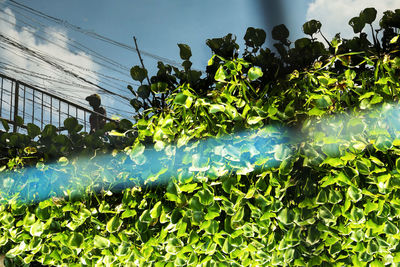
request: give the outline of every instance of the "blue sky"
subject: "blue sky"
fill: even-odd
[[[284,23],[290,30],[290,40],[294,41],[299,38],[303,37],[302,24],[310,19],[319,19],[322,23],[322,31],[330,40],[336,32],[341,32],[342,36],[349,36],[353,33],[347,23],[350,18],[359,14],[362,8],[373,6],[377,8],[379,12],[400,7],[400,0],[335,0],[205,0],[201,1],[177,0],[164,1],[160,0],[117,0],[113,1],[103,0],[71,0],[67,1],[43,0],[38,1],[16,0],[17,2],[52,16],[126,44],[133,46],[133,35],[138,39],[139,49],[180,63],[178,43],[187,43],[192,49],[193,68],[204,70],[206,64],[211,55],[211,51],[205,44],[205,39],[219,37],[233,32],[243,50],[243,37],[248,27],[264,28],[267,33],[267,40],[271,41],[270,33],[272,26]],[[94,71],[86,77],[92,81],[126,96],[132,97],[126,88],[127,81],[131,81],[129,71],[120,69],[119,73],[103,66],[108,64],[93,56],[91,52],[73,47],[68,40],[75,40],[102,55],[128,68],[140,64],[136,53],[99,41],[59,24],[51,22],[23,9],[17,7],[10,0],[0,0],[0,19],[0,33],[6,34],[34,49],[38,49],[66,62],[72,63],[71,70],[79,71],[83,76],[87,75],[82,69]],[[73,78],[51,71],[48,66],[0,49],[0,60],[5,59],[20,67],[66,80]],[[73,87],[59,86],[57,90],[74,98],[75,101],[87,104],[81,99],[97,90],[87,85],[79,90]],[[104,94],[103,99],[108,108],[117,106],[120,110],[132,110],[127,102],[122,103],[120,99]],[[156,70],[157,60],[143,54],[144,64],[153,75]],[[105,82],[104,75],[119,79],[112,82],[116,88]],[[45,81],[30,79],[31,83],[39,83],[45,86],[51,86]],[[119,112],[110,109],[109,115]],[[271,42],[267,45],[271,48]]]
[[[68,1],[35,1],[19,0],[19,2],[56,17],[67,20],[69,22],[127,44],[133,45],[132,37],[136,35],[140,48],[151,53],[179,61],[179,50],[176,43],[187,43],[192,47],[194,67],[200,68],[204,66],[211,55],[210,51],[204,41],[209,38],[221,37],[229,33],[234,33],[240,42],[248,26],[266,28],[265,13],[273,17],[272,20],[277,24],[289,22],[296,32],[296,36],[301,35],[301,25],[305,20],[308,0],[281,0],[283,9],[291,14],[285,18],[275,16],[276,1],[250,0],[235,0],[189,1],[185,0],[163,1],[156,0],[136,1],[127,0],[109,1],[105,0],[89,1],[72,0]],[[104,45],[100,42],[87,40],[95,50],[106,53],[110,57],[117,59],[127,65],[138,64],[137,56],[121,49]],[[70,35],[81,41],[85,36],[71,32]],[[150,58],[145,58],[147,65],[155,65]],[[272,7],[268,8],[262,2],[272,3]]]

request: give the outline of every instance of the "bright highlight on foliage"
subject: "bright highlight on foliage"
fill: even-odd
[[[228,175],[245,175],[254,171],[279,166],[280,161],[287,159],[292,154],[287,144],[291,141],[287,132],[277,127],[269,126],[259,130],[227,135],[220,138],[211,138],[194,142],[182,146],[170,145],[164,147],[156,146],[150,149],[139,143],[129,148],[125,149],[125,153],[116,153],[88,158],[79,157],[72,160],[62,157],[57,162],[48,164],[37,163],[37,166],[23,168],[14,172],[8,172],[0,175],[1,185],[1,197],[5,199],[16,194],[21,199],[27,202],[43,200],[50,197],[62,197],[69,196],[78,197],[85,194],[87,190],[120,192],[129,187],[166,184],[171,180],[188,183],[194,180],[198,182],[204,182]],[[181,190],[186,191],[195,190],[191,184],[187,189],[184,185]]]

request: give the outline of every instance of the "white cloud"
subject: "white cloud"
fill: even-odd
[[[41,31],[37,28],[31,28],[30,26],[18,27],[15,24],[19,25],[16,17],[10,9],[6,8],[0,15],[0,33],[13,41],[40,53],[45,54],[48,59],[81,76],[95,83],[98,79],[97,74],[85,70],[99,71],[101,67],[94,63],[91,57],[83,52],[75,52],[70,50],[68,43],[68,35],[66,31],[62,29],[53,27],[47,27]],[[86,96],[97,91],[94,89],[80,88],[80,86],[90,87],[91,86],[57,69],[27,53],[9,45],[5,45],[4,41],[0,40],[1,47],[0,48],[0,62],[10,64],[15,67],[46,76],[48,79],[33,77],[28,75],[16,74],[15,71],[8,70],[4,68],[10,65],[0,65],[0,70],[10,76],[27,82],[33,85],[37,85],[49,88],[63,94],[81,99],[83,103]],[[61,81],[63,83],[50,82],[49,79],[53,79]],[[69,85],[64,83],[69,81]]]
[[[350,38],[354,36],[354,33],[351,27],[348,23],[351,18],[359,15],[359,14],[364,8],[373,7],[378,11],[377,18],[373,25],[375,29],[379,28],[379,23],[384,11],[393,10],[400,7],[400,0],[323,0],[314,0],[309,4],[306,16],[307,20],[315,19],[320,21],[322,24],[321,32],[326,36],[328,40],[332,39],[336,33],[340,33],[343,38]],[[370,36],[370,31],[367,27],[363,30]]]

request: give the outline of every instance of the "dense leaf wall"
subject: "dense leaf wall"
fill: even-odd
[[[137,92],[129,86],[135,96],[130,104],[141,113],[133,127],[123,127],[111,133],[119,143],[125,140],[127,147],[112,146],[99,136],[83,135],[74,143],[74,131],[64,137],[51,133],[51,125],[41,134],[38,141],[31,140],[40,133],[17,137],[3,133],[8,150],[1,178],[3,204],[0,208],[0,247],[7,257],[7,264],[19,266],[35,261],[47,265],[88,266],[226,266],[268,266],[395,265],[399,262],[400,150],[398,97],[400,88],[399,75],[398,38],[400,10],[386,12],[381,22],[383,36],[380,43],[376,34],[371,44],[362,30],[375,19],[376,12],[368,8],[350,22],[357,36],[348,41],[336,36],[326,47],[314,38],[322,29],[318,21],[307,22],[302,29],[311,37],[298,40],[292,45],[288,39],[289,33],[284,25],[277,26],[272,33],[279,56],[267,48],[262,48],[266,35],[261,29],[249,28],[245,35],[246,47],[242,58],[238,58],[238,47],[232,35],[206,41],[214,53],[204,74],[191,70],[189,46],[180,45],[183,70],[159,63],[159,73],[151,79],[152,85],[142,84]],[[58,139],[66,139],[70,149],[54,156],[59,162],[46,161],[39,151],[46,154],[46,147],[40,146],[50,137],[54,145]],[[143,82],[148,72],[135,66],[131,71],[133,79]],[[25,139],[29,146],[17,148],[9,142],[16,138]],[[92,148],[85,141],[97,137],[101,146]],[[19,196],[11,197],[13,192],[21,192]],[[80,151],[72,153],[77,145]]]

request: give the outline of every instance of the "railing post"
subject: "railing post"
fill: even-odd
[[[5,78],[1,77],[1,85],[0,100],[0,118],[2,114],[3,95],[4,86],[4,79]]]
[[[19,83],[17,80],[15,83],[15,87],[14,104],[14,122],[13,131],[14,133],[17,132],[17,120],[18,112],[19,94]]]

